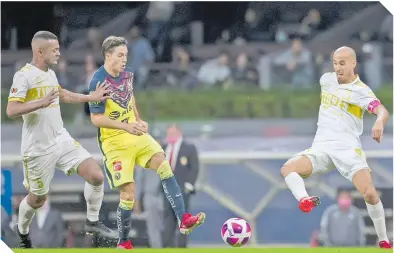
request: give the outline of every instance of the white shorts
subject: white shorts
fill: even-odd
[[[85,160],[93,156],[87,151],[67,133],[60,136],[59,141],[56,145],[53,152],[40,156],[23,156],[24,177],[24,181],[23,183],[27,190],[28,190],[35,195],[40,196],[45,195],[49,192],[50,184],[55,172],[55,168],[59,169],[67,175],[75,174],[79,165]]]
[[[311,148],[305,150],[295,155],[292,159],[298,156],[304,155],[308,157],[311,162],[313,167],[312,174],[319,173],[325,173],[335,168],[346,178],[351,181],[354,175],[358,170],[362,169],[369,168],[367,163],[366,158],[361,146],[348,146],[341,142],[328,142],[324,143],[318,142],[320,143],[314,143]]]

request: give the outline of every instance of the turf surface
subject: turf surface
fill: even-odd
[[[240,253],[371,253],[392,252],[392,250],[388,250],[375,248],[233,248],[227,247],[229,248],[216,248],[212,249],[208,248],[201,248],[179,249],[135,249],[130,252],[137,253],[139,252],[144,253],[179,253],[183,252],[188,253],[225,253],[229,252]],[[96,253],[118,253],[123,251],[116,249],[103,249],[92,248],[88,249],[30,249],[26,250],[18,249],[14,249],[14,253],[19,253],[23,252],[28,253]]]

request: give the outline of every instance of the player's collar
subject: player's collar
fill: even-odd
[[[353,81],[349,83],[344,83],[339,85],[352,85],[359,81],[360,81],[359,76],[358,74],[355,75],[356,77]]]

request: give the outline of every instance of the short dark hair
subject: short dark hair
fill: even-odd
[[[114,48],[123,45],[127,45],[127,40],[124,38],[123,37],[109,36],[103,41],[102,46],[102,53],[104,57],[107,52],[111,52]]]
[[[58,38],[54,33],[47,31],[39,31],[35,33],[32,40],[38,39],[49,40],[58,40]]]

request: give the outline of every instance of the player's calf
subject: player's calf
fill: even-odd
[[[104,194],[104,184],[103,186],[104,177],[103,173],[93,158],[88,158],[78,165],[78,175],[85,179],[84,196],[86,201],[87,209],[87,219],[85,225],[85,232],[88,234],[98,234],[104,237],[111,238],[116,238],[117,236],[114,232],[99,221],[99,212],[101,208],[102,203]]]
[[[302,178],[306,178],[310,176],[312,173],[312,168],[313,170],[312,164],[309,158],[303,155],[302,156],[298,156],[293,158],[289,160],[282,166],[281,170],[281,174],[283,178],[285,178],[291,173],[296,173],[302,177]]]
[[[147,167],[154,169],[160,177],[165,195],[171,206],[176,216],[179,224],[185,212],[185,207],[183,197],[179,186],[176,180],[169,163],[166,159],[164,153],[158,153],[153,155],[148,164]]]
[[[44,205],[47,198],[46,195],[38,196],[34,194],[30,192],[21,202],[19,206],[18,223],[15,228],[19,237],[19,248],[32,248],[31,240],[29,234],[29,227],[33,219],[37,209]]]
[[[320,200],[317,196],[309,197],[307,192],[303,178],[309,177],[312,173],[312,164],[308,157],[303,155],[301,156],[297,156],[289,160],[282,166],[281,170],[281,174],[285,181],[288,187],[291,191],[293,195],[299,202],[299,209],[304,212],[309,212],[316,206],[320,205]]]
[[[184,200],[179,186],[172,171],[171,167],[169,163],[166,159],[164,153],[158,153],[153,155],[146,167],[151,168],[155,170],[159,176],[161,180],[164,193],[172,208],[178,221],[179,226],[181,233],[186,234],[190,233],[195,227],[199,226],[203,223],[205,219],[205,213],[200,213],[195,216],[191,215],[190,213],[186,213],[185,208]]]
[[[131,227],[131,218],[132,210],[134,203],[134,183],[127,183],[119,186],[120,192],[120,201],[119,205],[117,209],[117,224],[119,236],[118,247],[125,247],[125,245],[131,244],[129,240],[129,234]]]
[[[104,175],[98,164],[97,164],[93,158],[89,158],[85,160],[78,166],[78,175],[82,177],[85,181],[94,186],[98,186],[103,185],[104,179]]]
[[[370,217],[373,222],[375,230],[380,242],[385,245],[389,245],[388,240],[386,229],[384,208],[380,200],[376,190],[372,182],[372,179],[370,171],[367,167],[366,169],[361,169],[357,171],[352,177],[352,181],[357,190],[363,197],[366,203],[368,213]]]
[[[26,201],[28,205],[35,209],[41,208],[45,203],[47,199],[47,195],[36,195],[30,192],[29,192],[27,196],[26,197]]]

